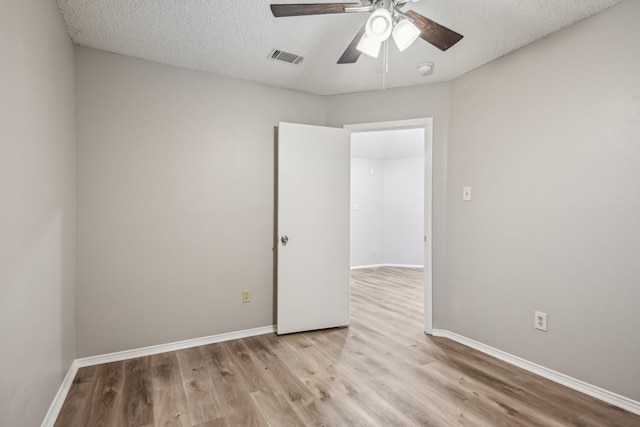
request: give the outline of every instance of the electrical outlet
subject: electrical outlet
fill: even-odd
[[[243,290],[242,293],[242,301],[243,303],[247,303],[251,301],[250,291],[248,290]]]
[[[547,313],[544,313],[536,311],[534,313],[534,328],[543,331],[547,332]]]
[[[371,254],[375,254],[376,251],[375,246],[372,246],[370,249]]]

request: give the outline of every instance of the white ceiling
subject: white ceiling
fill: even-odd
[[[408,129],[390,130],[370,132],[353,132],[351,135],[351,156],[356,157],[380,159],[415,158],[419,158],[424,157],[424,128],[416,128],[414,129]]]
[[[273,17],[268,6],[272,3],[328,3],[334,0],[58,0],[72,39],[77,44],[182,67],[205,71],[221,75],[324,95],[382,89],[382,54],[378,60],[362,55],[356,64],[336,65],[337,60],[368,18],[369,13],[355,13],[279,18]],[[443,82],[450,80],[564,27],[616,4],[623,0],[424,0],[405,6],[463,35],[464,39],[444,53],[420,39],[401,54],[393,44],[389,44],[389,73],[386,78],[386,88]],[[274,47],[305,57],[298,66],[272,61],[266,58]],[[425,77],[418,74],[417,65],[425,61],[434,62],[434,74]]]

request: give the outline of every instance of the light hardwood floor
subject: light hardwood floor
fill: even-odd
[[[353,271],[352,276],[352,322],[349,328],[326,330],[282,336],[271,334],[79,369],[55,426],[190,426],[207,427],[240,426],[612,426],[640,426],[640,417],[554,383],[446,339],[430,338],[423,333],[422,271],[417,269],[380,268]]]

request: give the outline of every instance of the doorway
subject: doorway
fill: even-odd
[[[370,185],[357,195],[352,192],[351,203],[351,267],[386,266],[424,267],[424,331],[430,334],[432,330],[432,219],[431,215],[432,193],[432,118],[347,125],[343,126],[352,132],[352,157],[359,159],[352,163],[352,180],[364,179]],[[388,227],[385,239],[385,222],[401,221],[405,220],[400,227]],[[376,204],[376,188],[383,193]],[[389,146],[384,140],[396,141],[397,146]],[[413,179],[412,183],[398,181],[402,179]],[[376,222],[383,227],[370,228]],[[385,185],[388,192],[385,199]],[[398,209],[400,203],[404,209]],[[385,184],[385,177],[390,181]]]
[[[351,132],[351,178],[350,261],[351,269],[378,267],[384,266],[424,268],[424,137],[424,128],[373,131],[369,132]]]

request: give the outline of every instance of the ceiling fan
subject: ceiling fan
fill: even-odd
[[[337,62],[339,64],[355,63],[362,53],[378,58],[381,45],[392,36],[400,51],[404,50],[419,37],[443,51],[447,50],[463,38],[461,34],[451,30],[411,10],[404,12],[400,10],[408,3],[420,0],[363,0],[359,3],[324,3],[302,4],[271,4],[271,11],[275,17],[285,17],[326,14],[367,12],[371,14],[367,22],[360,30]]]

